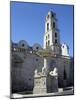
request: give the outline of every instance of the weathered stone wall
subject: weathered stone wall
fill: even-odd
[[[12,61],[12,66],[11,70],[12,74],[12,87],[13,91],[12,89],[13,92],[18,92],[28,90],[33,90],[34,84],[34,70],[37,69],[39,70],[37,71],[41,71],[41,67],[43,67],[43,59],[38,56],[34,54],[29,52],[24,52],[26,53],[22,52],[13,52],[13,56],[11,57],[14,57],[14,55],[18,55],[23,61],[22,63],[16,63],[14,58],[14,61]]]
[[[71,73],[73,73],[73,71],[71,71],[71,69],[74,70],[72,69],[72,65],[70,69],[70,64],[71,62],[70,62],[70,59],[67,58],[64,58],[64,57],[52,57],[52,58],[49,58],[47,59],[47,69],[49,73],[51,71],[56,67],[58,69],[58,85],[61,88],[61,87],[68,86],[70,85],[70,81],[72,80],[70,79],[70,71],[71,71]],[[71,78],[73,76],[73,74],[71,74]],[[48,84],[51,82],[48,82]],[[49,81],[49,80],[48,80]]]
[[[11,84],[12,92],[19,92],[27,90],[33,90],[34,84],[34,70],[37,69],[39,73],[40,72],[42,71],[42,66],[43,68],[46,64],[47,62],[47,70],[48,72],[52,71],[55,67],[58,69],[58,87],[61,88],[59,87],[69,86],[73,84],[74,82],[74,75],[73,60],[67,59],[69,57],[60,56],[48,58],[46,63],[45,64],[43,59],[44,58],[42,58],[37,55],[36,55],[34,51],[29,49],[30,48],[24,49],[16,48],[14,49],[13,47],[14,51],[12,51],[12,54],[11,61],[12,59],[11,63],[12,61],[11,68],[11,80],[12,86]],[[51,91],[49,90],[50,88],[50,81],[48,77],[47,79],[47,83],[46,83],[48,87],[48,91]]]

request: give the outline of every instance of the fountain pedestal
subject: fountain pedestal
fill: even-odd
[[[35,70],[34,81],[34,86],[33,93],[36,94],[48,93],[49,91],[49,93],[52,92],[58,92],[58,77],[57,68],[54,68],[52,72],[51,70],[49,73],[47,66],[49,62],[47,62],[47,58],[50,57],[54,57],[53,53],[52,55],[51,52],[44,50],[41,51],[37,53],[37,54],[42,57],[44,58],[44,67],[42,68],[42,72],[38,73],[37,74],[37,70]]]
[[[34,87],[33,92],[34,94],[38,94],[47,93],[46,78],[46,75],[41,73],[40,73],[36,75],[36,74],[35,72],[34,79]]]

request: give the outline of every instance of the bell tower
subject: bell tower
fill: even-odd
[[[60,35],[57,23],[58,19],[57,21],[56,14],[55,13],[51,11],[50,13],[49,11],[46,17],[45,24],[45,28],[44,41],[44,49],[49,48],[50,48],[54,51],[60,52],[57,50],[58,47],[59,49],[60,41]],[[55,48],[56,48],[56,49],[55,49]]]

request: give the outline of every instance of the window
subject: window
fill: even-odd
[[[46,17],[49,18],[49,15]]]
[[[22,47],[24,47],[24,44],[22,44]]]
[[[51,16],[54,17],[54,16],[53,12]]]
[[[55,28],[55,22],[53,22],[53,28]]]
[[[50,37],[48,33],[48,35],[48,40]]]
[[[57,43],[57,39],[55,39],[55,43]]]
[[[50,41],[48,41],[48,47],[50,45]]]
[[[57,33],[55,31],[55,37],[57,37]]]
[[[63,47],[64,49],[64,46]]]
[[[47,41],[46,43],[46,48],[47,46]]]
[[[46,39],[47,41],[47,37],[46,35]]]
[[[37,51],[39,48],[40,47],[36,47]]]
[[[47,32],[49,29],[49,23],[47,23]]]
[[[37,61],[38,61],[37,57],[36,60]]]

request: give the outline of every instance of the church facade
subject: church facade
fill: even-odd
[[[74,73],[73,56],[72,58],[69,54],[69,49],[68,45],[64,43],[62,44],[61,45],[60,38],[60,32],[58,26],[58,20],[55,13],[51,11],[52,12],[48,12],[48,13],[45,20],[45,27],[44,40],[44,44],[43,49],[39,44],[35,43],[31,48],[26,41],[22,40],[18,43],[12,43],[11,48],[12,57],[11,58],[11,85],[12,93],[26,91],[30,91],[33,93],[37,93],[35,94],[41,93],[45,93],[58,92],[60,88],[64,89],[66,87],[74,86]]]

